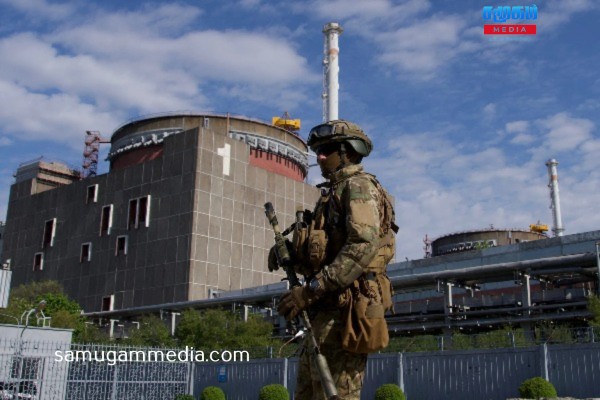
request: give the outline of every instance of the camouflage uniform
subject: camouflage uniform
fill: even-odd
[[[396,228],[392,203],[389,196],[373,175],[364,172],[360,162],[372,149],[371,141],[358,126],[348,121],[338,120],[327,122],[312,129],[307,143],[317,154],[317,159],[323,175],[328,180],[312,215],[305,239],[293,242],[297,271],[307,278],[307,284],[293,288],[280,299],[278,312],[290,320],[303,311],[307,310],[320,352],[326,359],[340,399],[359,399],[367,360],[367,353],[386,346],[388,337],[384,317],[385,310],[391,307],[391,285],[385,273],[387,263],[393,258]],[[313,400],[326,399],[317,368],[310,358],[308,336],[304,344],[304,351],[300,358],[295,398],[299,400]],[[368,304],[363,319],[359,318],[357,335],[352,317],[359,314],[349,310],[359,309],[358,305]],[[277,268],[270,263],[269,270]]]
[[[347,352],[341,348],[341,334],[342,328],[340,318],[340,313],[337,309],[319,312],[311,321],[316,339],[322,353],[326,357],[338,394],[342,399],[353,400],[360,400],[360,392],[362,387],[367,359],[367,354],[358,354]],[[300,358],[294,400],[327,400],[321,383],[317,369],[311,362],[308,351],[304,351]],[[303,347],[307,348],[308,344],[306,342]]]
[[[364,172],[361,165],[350,165],[334,173],[330,178],[330,187],[318,202],[314,214],[317,219],[322,212],[328,239],[323,274],[328,292],[309,308],[313,330],[321,351],[327,359],[339,396],[344,399],[359,399],[364,376],[367,354],[355,354],[342,349],[341,331],[343,327],[339,305],[340,294],[357,279],[357,270],[361,274],[373,271],[378,264],[376,258],[380,256],[379,245],[382,231],[380,210],[384,209],[385,195],[373,176]],[[318,372],[310,361],[308,351],[301,355],[295,399],[302,400],[313,400],[326,398],[320,382]]]

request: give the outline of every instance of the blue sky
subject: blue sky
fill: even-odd
[[[365,163],[397,199],[398,260],[422,258],[422,237],[493,226],[499,228],[526,228],[537,220],[552,225],[545,160],[557,158],[565,234],[600,229],[600,72],[600,2],[593,0],[541,0],[538,4],[537,34],[526,41],[495,41],[483,35],[482,6],[531,5],[519,2],[342,0],[328,1],[267,1],[263,0],[162,2],[0,0],[0,221],[5,219],[11,177],[20,163],[41,156],[80,167],[85,130],[98,130],[108,138],[121,123],[139,115],[182,110],[228,112],[268,121],[286,111],[303,122],[302,136],[322,119],[322,25],[335,20],[345,28],[340,38],[340,117],[358,122],[375,141],[375,150]]]

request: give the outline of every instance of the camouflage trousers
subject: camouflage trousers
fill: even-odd
[[[367,358],[367,354],[357,354],[348,352],[342,349],[341,344],[342,327],[338,311],[321,311],[311,321],[314,333],[321,352],[325,356],[340,399],[351,400],[359,400],[362,387]],[[295,400],[327,400],[321,384],[317,368],[312,362],[308,349],[308,338],[305,338],[304,351],[300,357],[295,394]]]

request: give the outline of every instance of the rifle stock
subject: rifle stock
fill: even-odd
[[[322,386],[328,400],[335,400],[339,399],[333,378],[325,357],[320,351],[317,341],[314,335],[308,314],[304,309],[299,316],[300,320],[306,329],[306,334],[308,338],[309,349],[311,356],[313,362],[318,371]],[[271,225],[275,234],[276,251],[277,257],[279,263],[285,271],[291,288],[302,286],[293,268],[293,261],[286,244],[284,236],[282,235],[272,203],[268,202],[265,205],[265,214]],[[299,218],[298,212],[296,217]]]

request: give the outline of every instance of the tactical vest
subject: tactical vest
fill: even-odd
[[[322,195],[316,206],[308,232],[307,247],[309,263],[313,273],[318,272],[322,267],[331,263],[339,252],[347,239],[346,224],[346,215],[342,215],[343,211],[340,200],[345,180],[327,189],[322,191]],[[371,181],[381,194],[379,207],[380,213],[380,229],[377,255],[366,268],[366,272],[372,272],[376,274],[384,273],[387,265],[394,256],[395,248],[395,239],[394,235],[398,228],[395,223],[395,214],[390,196],[373,175],[362,172],[361,174],[367,177]],[[346,179],[353,179],[352,175]]]
[[[341,202],[343,192],[347,185],[347,179],[369,179],[380,194],[378,207],[380,229],[378,242],[376,246],[376,253],[367,266],[362,266],[363,274],[342,291],[326,299],[321,300],[320,306],[327,308],[334,304],[340,311],[343,328],[341,333],[342,347],[349,352],[360,353],[371,353],[386,347],[389,341],[389,336],[384,313],[392,308],[393,290],[389,279],[386,274],[386,267],[393,257],[395,250],[395,234],[398,229],[395,223],[395,214],[390,196],[373,175],[361,171],[333,184],[328,190],[323,190],[305,235],[307,244],[300,249],[307,258],[303,262],[305,275],[311,275],[321,270],[324,266],[332,263],[346,242],[348,237],[346,228],[347,218]]]

